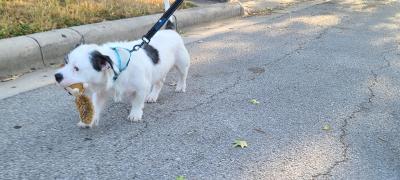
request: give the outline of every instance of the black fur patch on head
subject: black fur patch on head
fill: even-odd
[[[112,61],[109,56],[104,55],[100,53],[100,52],[96,50],[91,53],[90,60],[94,69],[97,71],[101,71],[103,67],[107,65],[107,62],[112,68]]]
[[[156,49],[152,46],[148,44],[143,47],[143,48],[148,56],[149,56],[153,63],[156,64],[159,62],[159,54],[157,49]]]

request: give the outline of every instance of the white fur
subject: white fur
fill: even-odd
[[[68,86],[75,83],[84,83],[87,87],[86,93],[91,95],[94,106],[94,122],[88,126],[98,125],[101,113],[109,96],[113,95],[116,101],[128,100],[131,104],[131,110],[128,119],[134,121],[142,120],[144,102],[156,102],[164,82],[166,76],[172,67],[176,67],[179,75],[176,90],[178,92],[186,92],[186,79],[190,62],[189,54],[180,35],[174,31],[170,30],[158,31],[149,44],[158,50],[160,61],[155,65],[143,49],[133,52],[130,62],[126,70],[121,73],[116,81],[113,80],[114,75],[112,67],[119,73],[116,56],[111,47],[118,47],[130,49],[135,45],[141,43],[141,41],[107,43],[103,45],[97,45],[91,44],[79,46],[68,54],[68,63],[56,72],[62,74],[64,78],[59,84],[64,87]],[[100,72],[96,71],[90,61],[90,54],[96,50],[106,56],[110,57],[113,62],[113,66],[108,65],[104,66]],[[129,57],[129,52],[119,49],[123,65],[124,67]],[[77,72],[74,67],[80,68]],[[83,126],[81,123],[77,125]]]

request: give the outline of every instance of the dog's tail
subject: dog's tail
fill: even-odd
[[[173,18],[175,16],[171,16],[168,20],[166,24],[165,29],[176,30],[177,28],[176,23]],[[169,0],[163,0],[165,12],[166,11],[169,9],[170,5],[170,4]]]

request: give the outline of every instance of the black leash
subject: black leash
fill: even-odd
[[[132,53],[135,51],[137,51],[145,45],[147,45],[150,41],[153,36],[158,32],[169,19],[172,15],[179,7],[183,2],[185,0],[176,0],[153,26],[147,33],[147,34],[141,37],[142,41],[141,43],[136,45],[131,49],[119,48],[115,47],[111,49],[115,52],[118,59],[118,63],[119,73],[117,73],[113,67],[114,66],[111,66],[114,73],[114,78],[113,76],[114,81],[118,78],[119,74],[126,69],[130,62]],[[121,59],[117,49],[122,49],[128,51],[130,54],[129,58],[125,66],[126,67],[121,68]]]
[[[147,34],[142,37],[142,43],[134,46],[130,51],[131,52],[136,51],[144,46],[144,45],[149,43],[151,39],[161,28],[168,20],[172,15],[179,7],[183,2],[185,0],[176,0],[162,16],[157,22],[157,23],[153,25],[153,26],[147,33]]]

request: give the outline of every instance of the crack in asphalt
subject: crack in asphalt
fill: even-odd
[[[387,55],[388,53],[392,53],[396,51],[397,50],[396,46],[395,48],[390,49],[386,51],[382,52],[380,56],[384,58],[382,59],[387,63],[376,71],[384,70],[383,69],[391,67],[391,63],[390,60],[387,59]]]
[[[352,112],[348,117],[343,120],[343,124],[340,128],[341,133],[339,137],[339,141],[343,149],[342,154],[341,152],[342,159],[338,161],[336,161],[330,166],[329,166],[327,170],[322,173],[319,173],[315,175],[312,175],[312,179],[315,179],[321,176],[330,176],[330,174],[334,168],[343,163],[347,161],[348,161],[348,153],[349,145],[346,141],[346,136],[348,135],[347,128],[348,125],[350,120],[355,118],[357,114],[358,113],[362,112],[365,108],[364,103],[360,103],[360,104],[357,109]],[[328,27],[324,29],[313,38],[307,41],[301,42],[299,43],[297,48],[292,51],[285,54],[281,57],[269,63],[264,64],[263,67],[269,66],[279,62],[291,56],[295,53],[300,54],[300,51],[305,49],[306,45],[313,42],[314,41],[319,40],[323,37],[328,33],[330,29],[334,29],[340,25],[338,25],[334,26]],[[368,100],[367,103],[372,103],[372,99],[375,97],[375,93],[374,93],[372,88],[377,84],[377,77],[378,75],[372,71],[372,74],[373,78],[372,83],[368,86],[369,94]],[[387,63],[387,67],[390,67],[390,62],[385,59]],[[325,28],[322,25],[321,28]],[[288,42],[284,44],[288,44]],[[349,21],[348,19],[347,22]]]
[[[367,87],[369,92],[369,96],[367,104],[368,103],[372,103],[373,98],[375,98],[375,94],[373,90],[373,88],[378,82],[378,74],[373,71],[371,71],[372,76],[373,78],[371,84]],[[364,105],[363,107],[365,107]]]
[[[214,102],[216,97],[222,94],[235,87],[240,83],[241,77],[242,76],[237,76],[235,81],[232,84],[225,87],[213,94],[206,98],[206,100],[198,103],[193,106],[186,108],[173,110],[165,114],[161,117],[152,115],[153,114],[147,114],[153,119],[155,119],[155,121],[162,119],[168,118],[179,112],[189,111],[194,110],[204,105],[210,104],[210,103]],[[146,132],[145,130],[150,126],[149,121],[143,121],[145,124],[145,126],[139,130],[139,132],[128,138],[129,143],[125,146],[122,148],[117,149],[115,152],[120,152],[126,149],[132,145],[133,139],[142,135]],[[238,74],[238,70],[232,73]],[[116,145],[120,143],[115,143],[115,145]]]
[[[267,68],[265,67],[272,66],[277,63],[278,63],[287,58],[292,56],[294,53],[298,53],[299,54],[301,50],[305,49],[304,48],[304,44],[305,45],[308,43],[306,42],[301,42],[299,43],[297,48],[287,53],[286,53],[282,56],[268,63],[263,64],[262,67]],[[289,42],[285,42],[283,46],[287,46],[285,45],[289,44]],[[311,39],[310,42],[312,41]]]
[[[237,76],[236,79],[233,84],[230,85],[225,87],[221,90],[215,93],[208,97],[206,101],[200,102],[191,107],[180,109],[173,110],[162,117],[156,116],[151,115],[151,117],[155,119],[157,121],[162,118],[167,118],[179,112],[189,111],[194,110],[204,105],[205,105],[209,104],[215,100],[215,97],[227,92],[228,90],[233,88],[237,86],[240,82],[241,78],[241,76]],[[266,67],[272,65],[281,61],[291,56],[295,53],[299,54],[301,50],[303,50],[305,45],[319,39],[326,34],[329,28],[330,27],[323,29],[318,35],[310,40],[302,42],[299,43],[297,48],[287,53],[273,61],[269,63],[264,64],[260,67]],[[132,141],[132,139],[141,135],[145,132],[144,129],[145,129],[150,125],[147,121],[145,127],[140,130],[140,132],[130,138]],[[288,14],[283,14],[273,18],[274,19],[280,18]],[[235,71],[231,73],[237,74],[240,72],[238,71]],[[130,146],[126,146],[126,147],[121,149],[121,151],[125,149]],[[287,45],[291,42],[287,42],[283,45]],[[325,3],[321,3],[321,4],[312,5],[315,6],[320,5]],[[260,23],[256,23],[254,24],[258,24]]]
[[[342,163],[346,162],[348,159],[347,154],[349,146],[349,144],[347,144],[345,139],[347,135],[347,128],[349,120],[350,120],[356,117],[356,114],[361,112],[363,108],[359,108],[352,112],[351,115],[344,119],[343,122],[342,126],[340,128],[341,133],[339,137],[339,142],[341,143],[343,150],[341,155],[342,159],[338,161],[335,161],[325,172],[316,174],[317,175],[312,175],[312,179],[315,179],[321,176],[331,175],[330,174],[334,168]],[[305,46],[310,43],[314,41],[319,40],[324,36],[327,34],[330,29],[336,28],[337,24],[336,26],[327,27],[320,32],[313,38],[307,41],[301,42],[299,43],[297,48],[290,52],[285,54],[281,57],[269,63],[267,63],[263,65],[264,67],[272,65],[281,61],[291,56],[295,53],[300,54],[300,51],[305,49]],[[377,75],[374,75],[374,83],[367,88],[370,90],[370,94],[368,99],[368,103],[372,103],[372,100],[375,95],[372,90],[372,86],[375,86],[377,79]],[[284,44],[288,44],[288,41],[287,43]],[[323,28],[325,27],[320,27]]]
[[[371,77],[372,79],[367,87],[368,91],[368,97],[366,101],[356,105],[356,109],[350,113],[350,115],[343,119],[343,122],[340,128],[339,142],[340,142],[342,150],[341,155],[341,159],[336,161],[331,165],[323,172],[312,175],[312,179],[316,179],[323,176],[332,176],[331,174],[334,169],[341,164],[346,162],[349,160],[348,156],[348,152],[350,145],[346,142],[346,138],[348,134],[347,129],[350,120],[355,119],[358,113],[366,112],[371,104],[373,104],[373,100],[376,96],[373,89],[378,83],[378,74],[375,72],[391,67],[391,63],[386,56],[387,54],[396,50],[396,48],[382,52],[381,57],[383,57],[384,65],[380,67],[375,70],[371,70]],[[320,34],[316,36],[315,40],[320,39],[326,34],[327,34],[330,29],[336,29],[340,28],[339,23],[338,25],[326,28]],[[350,22],[349,18],[346,23]],[[344,29],[346,30],[351,30],[353,29]],[[343,21],[342,24],[346,24]]]
[[[378,75],[375,71],[371,71],[372,80],[371,81],[367,88],[369,93],[367,101],[361,103],[356,105],[356,109],[352,111],[350,115],[343,119],[343,123],[340,127],[339,143],[340,142],[342,150],[341,155],[342,158],[331,165],[323,172],[312,175],[312,180],[322,176],[331,176],[331,172],[339,165],[348,161],[348,152],[350,145],[346,142],[346,138],[348,134],[348,127],[349,121],[356,118],[357,114],[364,112],[368,109],[368,105],[372,105],[374,97],[376,96],[373,90],[373,86],[374,88],[378,82]],[[195,104],[196,105],[186,108],[173,110],[167,113],[162,117],[151,115],[149,115],[157,121],[162,118],[167,118],[172,116],[177,113],[182,112],[195,110],[200,107],[211,103],[215,101],[215,98],[240,84],[241,76],[237,76],[235,82],[225,87],[213,94],[206,98],[206,100]],[[308,44],[320,39],[328,33],[330,29],[341,29],[339,25],[335,25],[337,26],[325,27],[321,26],[322,30],[313,38],[298,43],[298,47],[293,50],[274,60],[268,63],[262,65],[261,67],[265,67],[273,65],[282,61],[296,53],[300,54],[300,51],[304,50]],[[139,130],[139,132],[134,135],[129,137],[128,139],[131,143],[128,143],[128,145],[122,148],[120,148],[115,152],[121,152],[130,147],[132,143],[133,139],[141,135],[146,132],[145,129],[149,127],[149,122],[145,122],[145,126]],[[390,60],[387,60],[386,54],[396,49],[392,49],[382,53],[383,60],[387,63],[385,65],[377,69],[377,71],[387,68],[391,66]],[[273,18],[275,19],[282,18],[280,17],[287,15],[285,14]],[[239,74],[239,70],[231,73],[235,74]],[[291,42],[287,42],[283,45],[289,44]]]
[[[173,110],[162,117],[156,116],[149,114],[147,114],[157,121],[162,118],[167,118],[179,112],[181,112],[195,110],[201,106],[209,104],[214,101],[216,97],[222,94],[235,87],[239,84],[241,80],[241,76],[237,76],[235,81],[232,84],[225,87],[221,90],[217,92],[206,98],[207,100],[198,103],[191,107],[180,109]],[[304,42],[299,43],[297,48],[287,53],[273,61],[269,63],[264,64],[260,67],[265,67],[278,63],[283,60],[291,56],[295,53],[301,54],[300,53],[301,50],[306,49],[303,47],[310,43],[321,38],[326,34],[331,27],[329,27],[324,29],[316,36],[307,41],[306,39]],[[137,137],[141,136],[142,134],[146,132],[145,129],[147,129],[149,125],[149,121],[144,121],[145,125],[143,128],[139,129],[139,132],[128,138],[128,139],[131,143],[128,143],[128,145],[121,148],[119,148],[114,152],[119,152],[123,151],[129,147],[132,143],[132,140]],[[286,13],[273,18],[274,19],[280,18],[286,15],[288,14]],[[237,74],[240,72],[238,71],[234,71],[236,72],[232,72],[232,74]],[[326,3],[323,3],[314,5],[313,6],[321,5]],[[285,46],[291,42],[287,42],[286,41]],[[300,38],[296,38],[297,41]],[[256,23],[254,24],[258,24],[260,23]],[[73,30],[75,29],[69,28]],[[118,143],[114,144],[117,145]],[[321,28],[323,28],[322,25]]]
[[[206,101],[200,102],[191,107],[186,108],[182,109],[179,109],[173,110],[169,113],[168,113],[166,117],[169,117],[178,112],[182,112],[187,111],[194,110],[201,106],[209,104],[215,100],[215,96],[216,97],[222,94],[227,92],[229,90],[235,87],[240,83],[241,77],[242,76],[237,76],[235,81],[232,84],[225,87],[221,90],[215,93],[208,97]],[[238,74],[239,71],[235,71],[234,74]]]
[[[367,101],[363,102],[356,106],[356,108],[350,115],[343,119],[343,122],[340,128],[339,142],[340,142],[342,150],[341,155],[341,159],[335,162],[327,168],[324,172],[315,174],[316,175],[312,175],[312,179],[316,179],[322,176],[331,176],[331,172],[338,166],[343,163],[347,162],[349,160],[348,155],[348,150],[350,145],[346,142],[346,138],[348,134],[347,129],[350,120],[355,119],[358,113],[360,113],[364,112],[368,109],[368,105],[372,104],[375,97],[375,92],[374,94],[373,88],[378,82],[378,74],[377,74],[373,71],[371,71],[372,80],[368,87],[367,87],[369,92],[368,96]]]
[[[353,111],[347,118],[343,119],[343,123],[341,127],[340,128],[341,133],[339,136],[339,141],[343,149],[342,153],[341,154],[341,160],[335,161],[332,165],[327,168],[327,170],[321,173],[318,173],[312,176],[312,179],[317,179],[318,177],[325,176],[332,176],[331,174],[332,170],[341,164],[346,162],[349,160],[348,155],[348,150],[350,145],[346,142],[346,138],[348,134],[347,129],[350,120],[354,119],[358,113],[366,112],[373,103],[373,99],[377,96],[376,95],[373,89],[379,82],[378,81],[378,73],[376,73],[376,71],[380,71],[384,69],[392,67],[390,62],[386,57],[386,53],[388,53],[393,51],[396,49],[392,49],[382,53],[383,60],[385,61],[385,65],[376,69],[377,70],[371,70],[370,74],[372,79],[367,87],[368,91],[369,92],[367,101],[363,102],[356,106],[356,110]]]
[[[264,66],[264,67],[272,65],[281,61],[282,60],[286,59],[288,57],[292,56],[293,53],[297,53],[300,54],[300,51],[305,49],[305,46],[315,41],[319,40],[326,35],[329,31],[330,30],[339,27],[339,23],[338,25],[330,26],[331,27],[317,26],[323,29],[313,38],[311,38],[307,41],[301,42],[299,43],[297,48],[285,54],[281,57],[271,62],[262,65]],[[350,22],[350,19],[344,19],[342,22],[342,24],[344,24]],[[289,44],[289,42],[287,42],[283,45],[285,46]],[[296,38],[296,42],[298,39],[300,38]],[[316,5],[320,5],[322,4],[318,4]],[[326,3],[321,3],[324,4]]]
[[[340,128],[341,133],[339,136],[339,141],[343,149],[342,154],[341,152],[342,159],[338,161],[335,161],[332,165],[328,167],[326,171],[312,175],[312,179],[317,179],[318,177],[325,176],[331,176],[331,173],[334,168],[343,163],[348,161],[348,155],[347,157],[349,145],[345,140],[348,133],[347,132],[348,121],[356,117],[356,114],[361,112],[363,110],[360,108],[357,109],[351,113],[351,115],[344,119],[343,122],[342,126]]]

